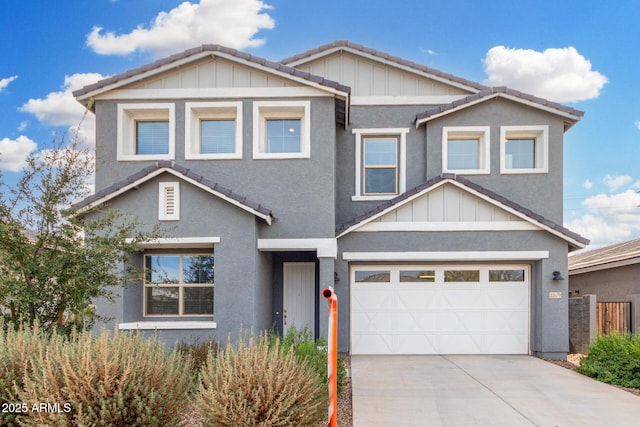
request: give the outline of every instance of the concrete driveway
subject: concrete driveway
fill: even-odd
[[[352,356],[351,360],[354,427],[391,426],[614,426],[640,426],[640,397],[593,380],[574,372],[530,356],[461,356]]]

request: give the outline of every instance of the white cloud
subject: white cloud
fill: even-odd
[[[591,239],[591,247],[599,247],[635,238],[640,236],[640,194],[632,190],[612,195],[601,194],[585,199],[582,204],[588,212],[580,217],[568,222],[566,226],[571,230]]]
[[[593,187],[593,183],[588,179],[583,183],[583,188],[587,189],[588,190],[592,188]]]
[[[639,129],[640,129],[640,120],[636,120],[634,123],[635,126]]]
[[[495,46],[487,52],[484,63],[488,78],[485,83],[492,86],[505,86],[558,102],[572,102],[596,98],[608,80],[603,74],[593,70],[590,62],[573,47],[561,48],[550,48],[540,52],[529,49],[513,49],[502,46]]]
[[[630,183],[633,179],[632,177],[627,175],[621,176],[617,176],[613,177],[608,175],[602,180],[609,188],[613,192]]]
[[[18,77],[19,76],[15,75],[7,78],[0,79],[0,93],[4,89],[12,82],[18,78]]]
[[[25,130],[28,126],[28,121],[24,121],[20,123],[17,128],[18,132],[21,132]]]
[[[118,35],[110,31],[103,32],[103,28],[95,26],[87,38],[87,45],[99,54],[127,55],[136,51],[144,51],[159,55],[169,54],[208,43],[215,43],[238,49],[261,46],[266,41],[261,38],[255,38],[256,33],[262,29],[272,29],[275,25],[274,20],[264,11],[272,8],[260,0],[201,0],[199,4],[186,1],[168,12],[160,12],[148,26],[140,25],[129,33]]]
[[[26,136],[20,136],[14,140],[7,138],[0,139],[0,169],[7,170],[13,172],[18,172],[24,167],[26,158],[37,148],[37,144]]]
[[[437,52],[431,49],[420,48],[420,51],[423,53],[430,55],[437,55]]]
[[[20,108],[20,111],[31,113],[35,115],[39,121],[47,125],[56,126],[67,126],[71,129],[76,129],[81,122],[86,110],[80,103],[75,100],[72,93],[75,90],[104,78],[101,74],[95,73],[79,73],[69,76],[65,76],[64,85],[61,91],[49,93],[45,98],[37,99],[31,99]],[[91,113],[86,115],[79,132],[79,136],[85,140],[86,144],[92,146],[95,138],[95,116]]]

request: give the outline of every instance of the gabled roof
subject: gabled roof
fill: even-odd
[[[640,239],[628,241],[585,252],[570,256],[568,266],[569,274],[577,274],[623,266],[633,264],[640,263]]]
[[[494,205],[526,221],[567,241],[573,249],[582,249],[588,245],[589,240],[548,219],[465,178],[451,174],[443,174],[442,176],[436,177],[406,192],[347,222],[336,227],[336,237],[341,237],[413,200],[446,183],[450,183],[477,196]]]
[[[297,80],[304,84],[329,91],[343,98],[348,98],[351,90],[348,86],[287,66],[281,63],[274,62],[240,51],[215,44],[206,44],[199,47],[187,50],[153,62],[107,78],[86,86],[73,92],[73,96],[85,105],[89,103],[90,98],[104,92],[118,88],[128,84],[211,55],[218,56],[256,68],[287,78]]]
[[[486,88],[481,91],[450,103],[431,108],[416,116],[416,127],[429,121],[494,98],[504,98],[550,112],[561,116],[565,118],[565,132],[585,114],[582,111],[554,102],[527,94],[505,87],[493,87]]]
[[[338,40],[281,60],[281,63],[294,67],[298,66],[338,51],[348,51],[360,56],[364,56],[385,63],[407,69],[422,75],[426,75],[431,78],[463,88],[472,92],[477,92],[490,87],[447,73],[411,61],[346,40]]]
[[[169,173],[190,183],[262,219],[270,226],[273,216],[272,211],[259,204],[220,185],[186,168],[176,164],[172,161],[158,161],[157,163],[142,170],[114,184],[99,191],[76,204],[72,207],[73,215],[80,215],[138,186],[163,173]]]

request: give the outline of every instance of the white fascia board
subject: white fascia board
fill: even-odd
[[[210,321],[142,321],[138,322],[127,322],[118,324],[118,329],[121,330],[193,330],[216,329],[217,327],[216,322]]]
[[[570,267],[568,272],[569,276],[592,272],[605,270],[627,266],[629,265],[640,264],[640,257],[629,259],[603,263],[601,264],[575,268]]]
[[[401,232],[406,231],[535,231],[541,231],[540,228],[526,221],[485,221],[463,222],[447,221],[427,222],[421,221],[419,222],[405,221],[399,222],[371,222],[353,231],[360,232],[397,231]]]
[[[150,173],[144,177],[137,180],[113,192],[108,194],[101,198],[96,200],[89,204],[79,209],[75,214],[76,216],[84,213],[118,196],[127,192],[132,189],[137,187],[141,184],[167,171],[163,168],[164,169],[159,169]]]
[[[557,236],[571,244],[579,248],[585,248],[586,245],[566,235],[561,232],[535,220],[524,214],[487,196],[454,180],[445,180],[448,182],[456,186],[461,189],[466,191],[499,208],[504,210],[517,217],[525,221],[530,223],[539,228]]]
[[[263,219],[269,225],[271,225],[272,221],[271,215],[266,215],[260,212],[250,208],[234,199],[228,197],[222,193],[214,190],[213,189],[174,170],[166,167],[166,171],[188,182],[197,187],[202,189],[207,192],[214,195],[250,213]]]
[[[351,96],[351,105],[366,106],[391,105],[437,105],[450,104],[469,95],[435,95],[431,96]]]
[[[447,110],[442,112],[416,121],[416,129],[422,124],[427,122],[467,108],[492,99],[499,97],[511,100],[531,107],[549,112],[562,117],[568,118],[574,121],[579,121],[580,117],[571,114],[554,108],[552,107],[540,104],[505,93],[498,92],[489,95]]]
[[[184,175],[170,168],[160,168],[145,176],[101,198],[78,210],[74,215],[79,215],[120,195],[165,172],[169,173],[189,183],[234,205],[263,219],[270,226],[272,222],[272,217],[257,211],[241,203],[234,199],[228,197],[222,193],[216,191],[207,186]]]
[[[160,238],[138,243],[138,246],[144,249],[169,248],[211,248],[216,244],[220,243],[220,237],[215,237],[211,236],[209,237],[186,237],[164,238]],[[129,237],[126,242],[130,244],[133,240]]]
[[[344,261],[439,261],[509,261],[516,260],[521,261],[530,260],[528,261],[540,260],[549,258],[549,251],[450,251],[448,252],[344,252],[342,255]]]
[[[111,91],[114,88],[125,86],[132,83],[164,72],[170,70],[211,55],[211,52],[207,51],[205,52],[201,52],[161,66],[132,76],[128,78],[114,82],[114,83],[94,90],[78,97],[76,99],[81,102],[96,96],[105,92]]]
[[[317,251],[318,258],[337,258],[337,240],[334,238],[285,238],[283,239],[258,239],[257,245],[258,251]]]
[[[296,67],[305,63],[311,62],[316,59],[327,56],[335,52],[342,51],[349,52],[357,56],[363,57],[379,63],[382,63],[391,67],[403,70],[413,74],[419,75],[436,81],[468,91],[475,94],[481,90],[468,86],[461,83],[446,79],[408,66],[400,63],[388,60],[378,56],[372,55],[362,51],[345,46],[336,46],[334,47],[286,64],[288,66],[296,68]]]
[[[97,100],[112,100],[145,99],[151,100],[156,99],[216,99],[220,98],[224,99],[241,97],[260,98],[281,98],[304,97],[334,97],[334,95],[313,87],[269,87],[267,88],[183,88],[161,89],[115,89],[106,93],[93,97]]]
[[[390,212],[397,209],[405,204],[410,202],[419,197],[441,186],[450,181],[451,180],[443,180],[424,190],[415,194],[412,196],[405,199],[399,203],[395,204],[368,218],[359,223],[355,224],[342,232],[336,237],[339,238],[349,233],[358,229],[363,226],[372,222]],[[398,197],[397,195],[392,197]]]

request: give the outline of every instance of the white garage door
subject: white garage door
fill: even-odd
[[[481,266],[414,266],[384,266],[377,265],[351,267],[351,348],[353,354],[529,354],[529,267],[509,265]]]

